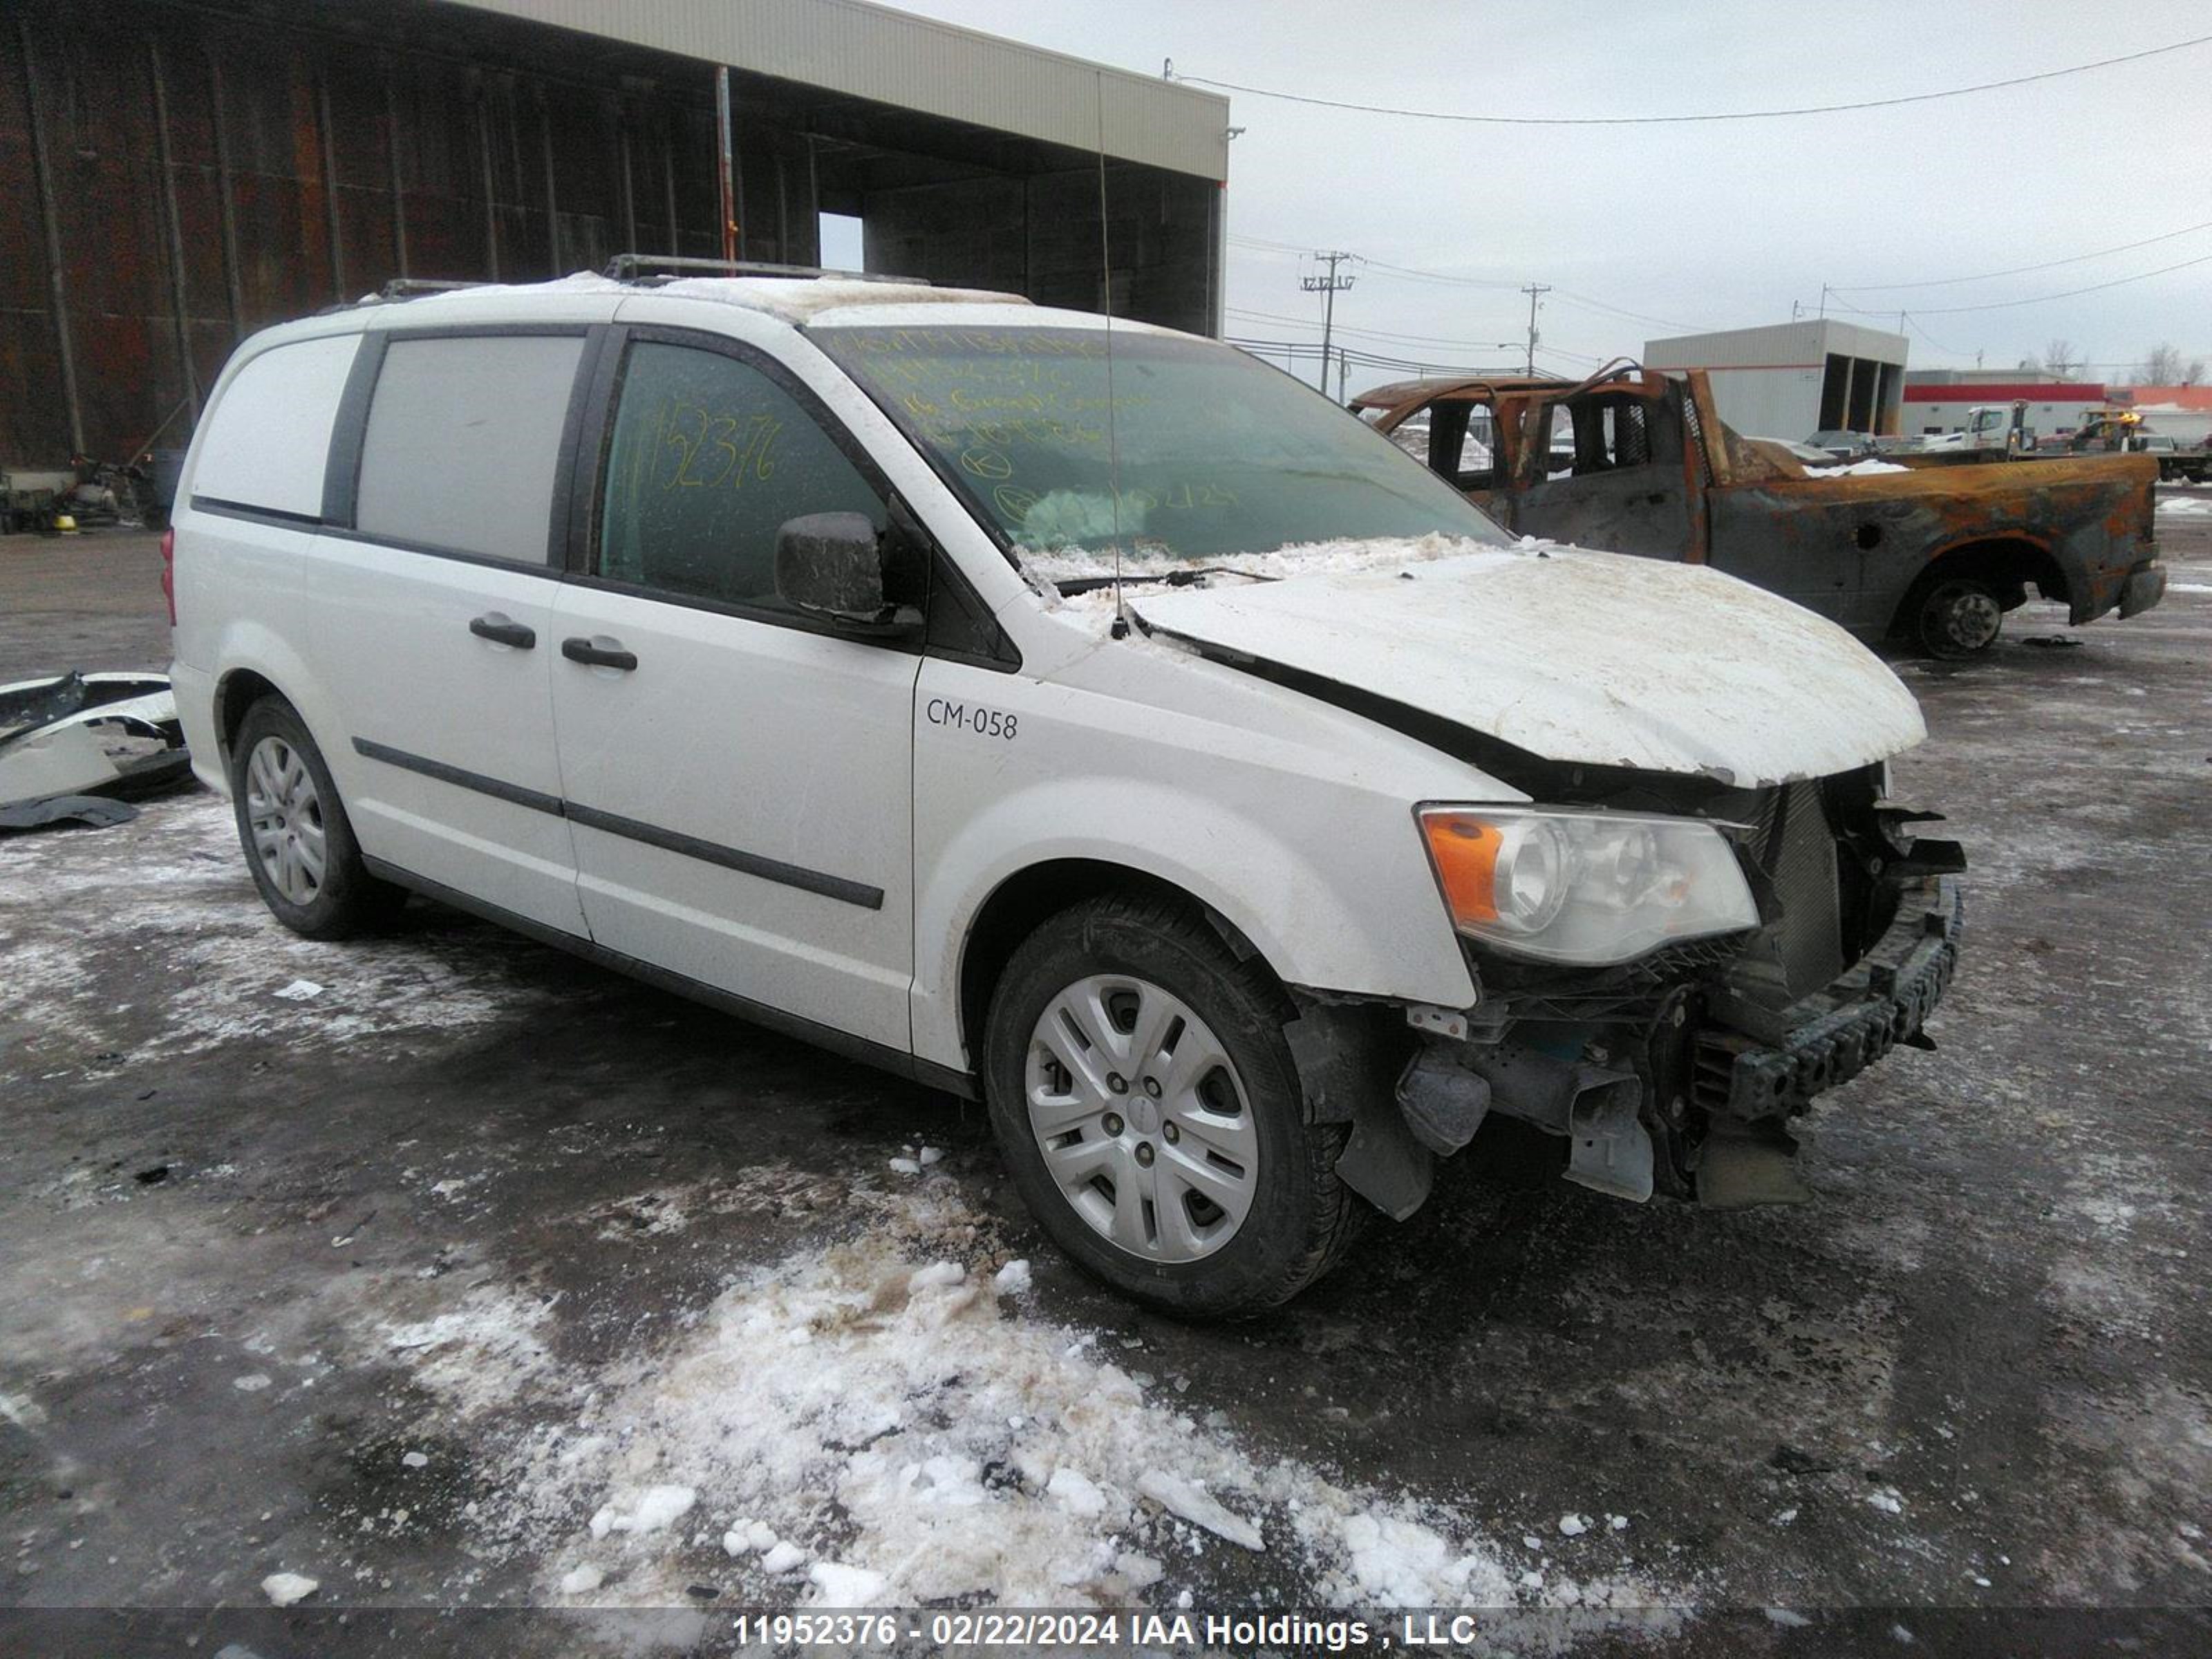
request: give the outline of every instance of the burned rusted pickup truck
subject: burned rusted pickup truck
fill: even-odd
[[[1828,469],[1806,464],[1779,443],[1737,434],[1717,418],[1703,373],[1674,376],[1618,365],[1583,380],[1502,379],[1427,380],[1383,386],[1361,394],[1352,405],[1508,527],[1521,533],[1639,556],[1708,564],[1805,605],[1870,642],[1901,636],[1938,658],[1972,657],[1995,644],[2004,614],[2034,592],[2068,605],[2075,626],[2115,611],[2126,618],[2156,605],[2166,584],[2153,534],[2156,461],[2149,456],[2066,457],[1961,465],[1954,458],[1901,455]]]

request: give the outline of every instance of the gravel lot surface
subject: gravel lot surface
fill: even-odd
[[[274,1653],[437,1647],[419,1608],[648,1607],[672,1641],[713,1635],[718,1609],[853,1596],[1214,1607],[1490,1604],[1518,1650],[1814,1651],[1919,1651],[2099,1650],[2101,1627],[2063,1610],[2134,1609],[2136,1652],[2205,1652],[2212,1574],[2212,504],[2160,514],[2174,587],[2148,617],[2069,631],[2051,606],[2016,612],[1991,659],[1965,668],[1897,665],[1926,708],[1932,739],[1895,767],[1898,793],[1946,811],[1970,859],[1967,951],[1928,1054],[1900,1054],[1825,1100],[1810,1121],[1811,1207],[1718,1214],[1523,1182],[1480,1140],[1410,1224],[1376,1226],[1339,1273],[1279,1316],[1235,1328],[1185,1328],[1133,1311],[1074,1274],[1021,1215],[975,1112],[424,904],[388,939],[325,946],[286,934],[255,900],[223,802],[173,795],[123,827],[0,841],[0,1631],[125,1652],[193,1632]],[[167,656],[152,538],[0,539],[0,681],[59,668],[143,666]],[[480,1651],[614,1651],[641,1627],[524,1619],[469,1627]],[[2014,1625],[1959,1620],[1956,1609],[2013,1609]]]

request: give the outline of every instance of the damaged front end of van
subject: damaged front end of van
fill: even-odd
[[[1636,1202],[1657,1194],[1723,1207],[1802,1199],[1795,1127],[1815,1098],[1903,1048],[1932,1048],[1924,1027],[1956,970],[1961,928],[1960,847],[1916,833],[1936,817],[1890,798],[1888,761],[1925,735],[1911,696],[1874,654],[1812,614],[1728,578],[1564,547],[1525,547],[1410,568],[1138,599],[1144,624],[1197,651],[1407,732],[1499,781],[1493,799],[1418,802],[1412,814],[1476,991],[1468,1005],[1398,1007],[1306,990],[1291,1033],[1315,1116],[1353,1125],[1338,1172],[1370,1203],[1401,1219],[1425,1200],[1437,1159],[1464,1150],[1489,1118],[1515,1119],[1556,1137],[1565,1178]]]

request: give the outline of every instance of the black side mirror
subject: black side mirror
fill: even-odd
[[[918,625],[922,618],[915,608],[897,604],[887,592],[886,573],[891,550],[866,515],[848,512],[830,512],[795,517],[781,526],[776,542],[775,577],[778,595],[796,609],[842,627],[870,631],[894,631]]]

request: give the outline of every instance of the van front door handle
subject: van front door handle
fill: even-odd
[[[603,645],[596,639],[571,637],[562,641],[562,653],[568,659],[589,665],[608,667],[624,672],[635,671],[639,661],[635,653],[622,648],[618,641],[609,640]]]
[[[515,623],[501,612],[495,611],[473,618],[469,624],[469,629],[475,636],[523,650],[533,649],[536,637],[534,630],[529,626]]]

